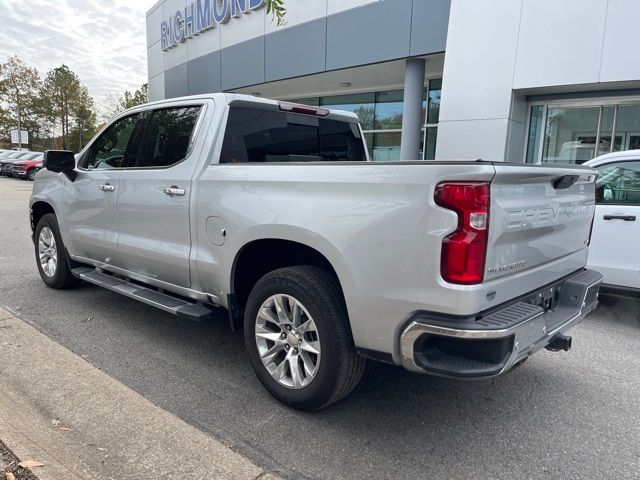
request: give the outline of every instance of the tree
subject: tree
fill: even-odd
[[[5,127],[29,130],[32,135],[36,134],[39,129],[37,119],[37,111],[41,81],[37,70],[28,66],[16,55],[8,58],[6,62],[0,64],[0,101],[6,104],[8,108],[4,113]]]
[[[148,102],[148,84],[146,83],[132,93],[128,89],[122,94],[118,96],[112,95],[108,95],[104,103],[103,111],[105,119],[109,119],[121,112],[125,110]]]
[[[134,92],[125,91],[121,100],[121,106],[123,110],[131,108],[148,102],[148,84],[146,83]]]
[[[267,14],[273,14],[273,19],[277,20],[277,26],[284,26],[286,23],[285,19],[286,11],[284,4],[284,0],[266,0]]]
[[[370,130],[374,129],[374,106],[366,106],[362,105],[354,109],[354,113],[358,116],[360,123],[362,126],[363,130]]]
[[[75,121],[75,126],[70,130],[69,149],[76,151],[80,151],[84,145],[90,140],[97,131],[96,124],[96,116],[93,99],[90,96],[86,87],[81,86],[78,96],[72,104],[72,114]]]
[[[62,148],[71,149],[71,130],[75,128],[74,145],[77,149],[81,148],[86,135],[95,132],[95,112],[93,100],[90,96],[86,87],[82,85],[77,75],[64,64],[48,72],[45,78],[41,94],[43,99],[43,109],[46,116],[60,127]]]

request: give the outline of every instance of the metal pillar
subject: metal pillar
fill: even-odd
[[[413,58],[406,60],[404,90],[403,115],[401,141],[401,160],[416,160],[420,159],[420,149],[421,131],[424,121],[422,107],[424,93],[425,73],[425,65],[426,63],[424,59]]]

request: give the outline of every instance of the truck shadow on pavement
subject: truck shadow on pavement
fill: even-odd
[[[482,381],[459,381],[414,374],[395,366],[370,363],[358,388],[341,402],[321,412],[310,415],[289,409],[270,397],[254,375],[244,351],[242,333],[231,332],[224,309],[211,322],[191,323],[96,287],[86,285],[76,290],[55,292],[36,286],[45,303],[52,293],[63,298],[64,308],[50,310],[46,315],[24,308],[23,313],[34,326],[159,406],[212,435],[264,467],[289,478],[424,478],[431,476],[469,479],[469,472],[482,472],[482,478],[504,478],[516,464],[519,475],[528,478],[550,475],[590,477],[621,467],[620,479],[631,473],[624,466],[639,462],[629,447],[629,438],[640,438],[639,425],[626,419],[637,418],[635,401],[640,393],[637,376],[640,367],[638,329],[640,302],[634,300],[606,299],[598,311],[575,329],[573,351],[566,353],[541,352],[519,368],[503,377]],[[615,349],[626,338],[628,347]]]

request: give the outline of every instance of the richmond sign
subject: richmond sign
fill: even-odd
[[[165,21],[161,22],[160,28],[161,32],[161,50],[166,51],[178,45],[188,39],[205,31],[213,28],[218,24],[224,24],[231,18],[240,18],[243,14],[247,14],[264,6],[264,0],[198,0],[189,4],[183,9],[177,11]]]

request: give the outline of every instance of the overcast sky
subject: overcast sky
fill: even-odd
[[[78,75],[99,105],[108,93],[119,94],[126,90],[134,90],[147,81],[146,44],[145,22],[146,12],[156,1],[152,0],[0,0],[0,62],[5,61],[8,56],[16,54],[29,64],[38,69],[43,79],[47,71],[64,63]]]

